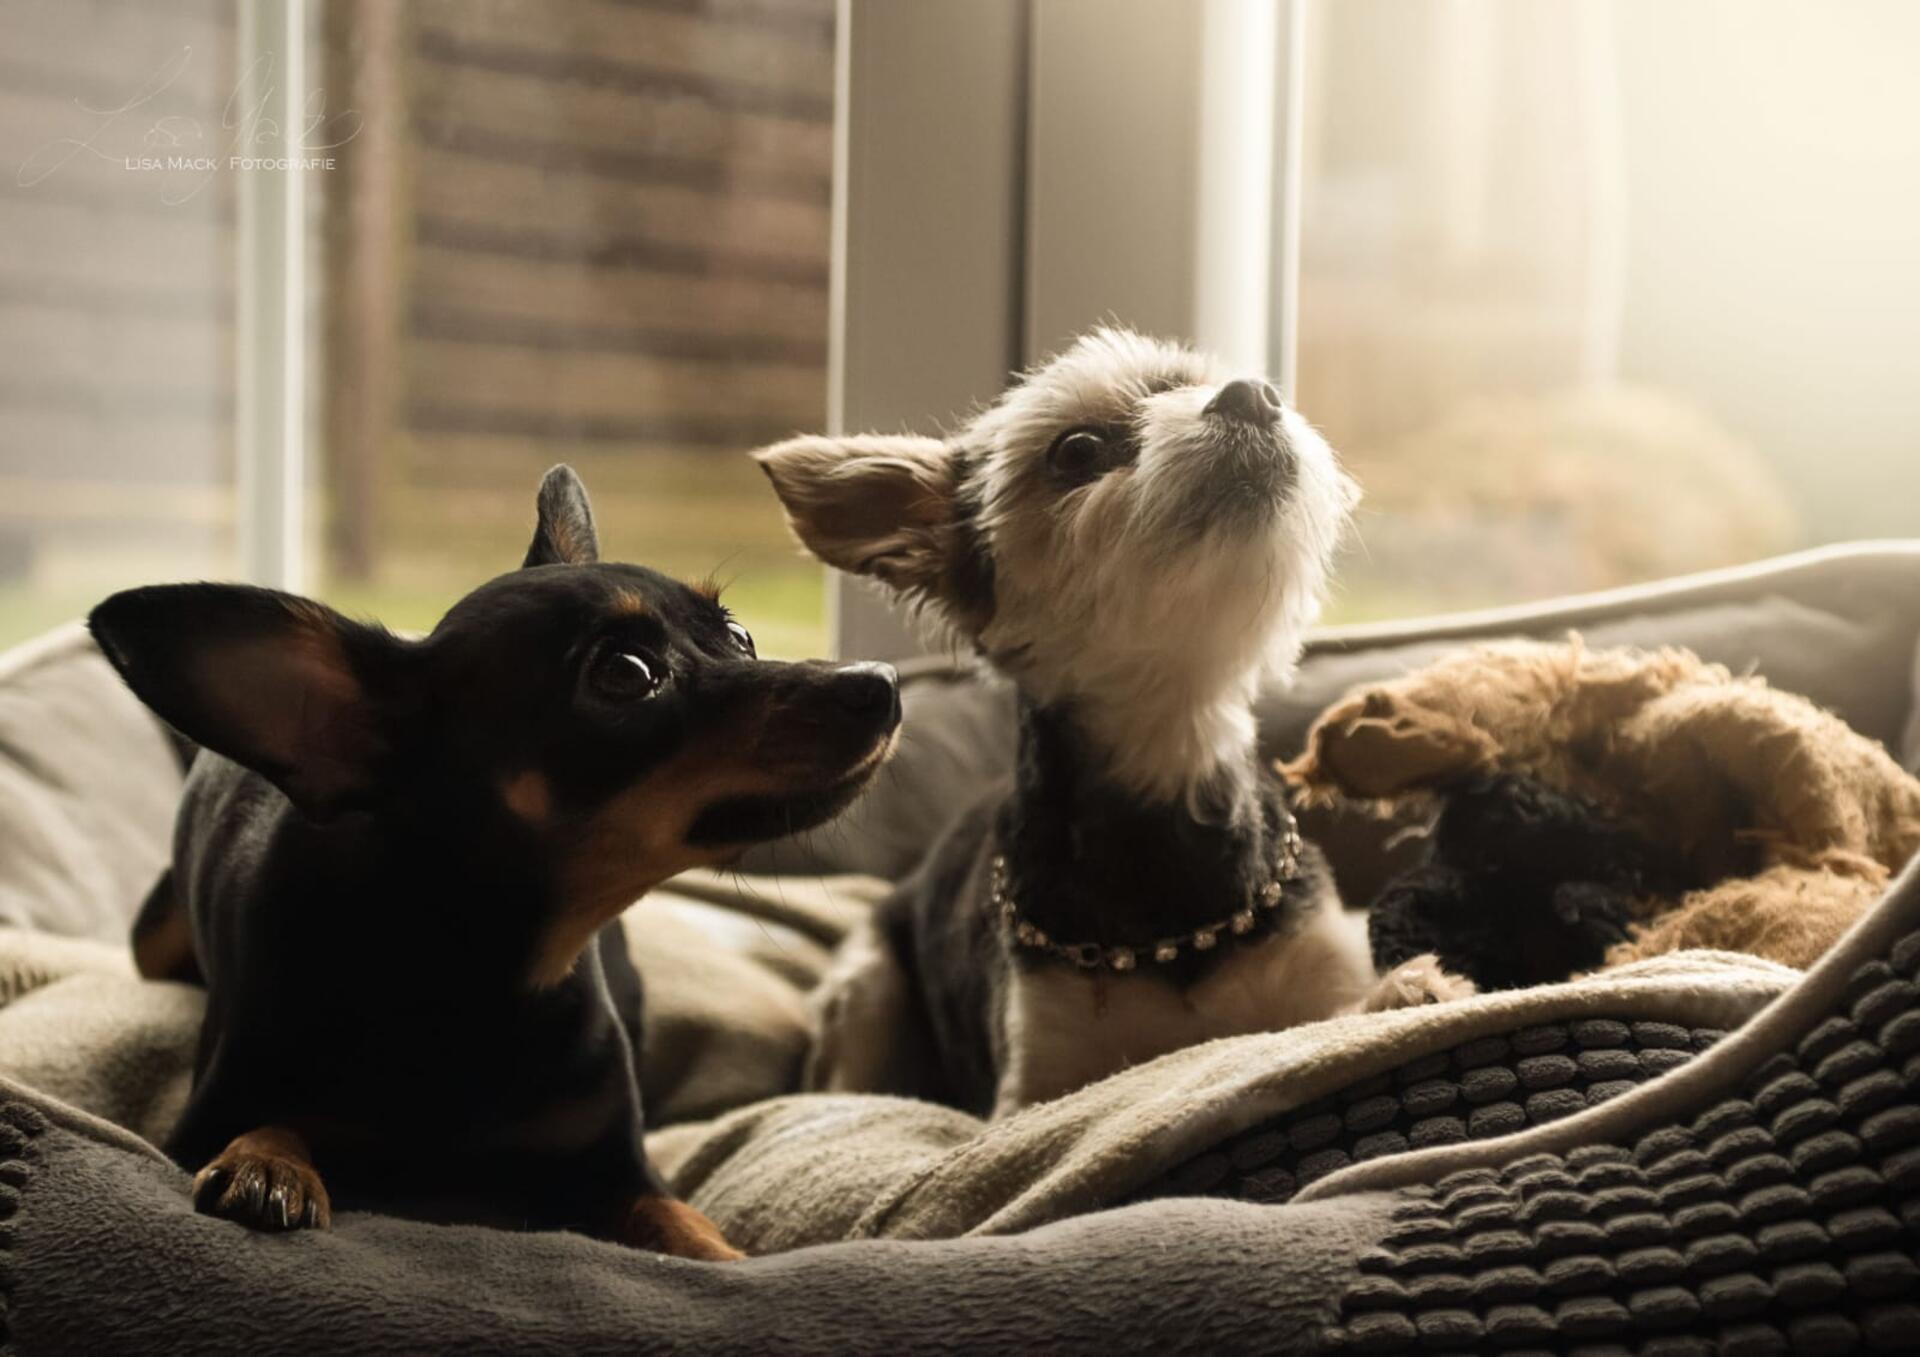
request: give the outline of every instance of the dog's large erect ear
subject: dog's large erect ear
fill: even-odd
[[[799,540],[824,563],[855,574],[869,576],[897,589],[944,602],[945,584],[953,569],[955,507],[958,490],[951,450],[939,440],[921,437],[868,435],[842,438],[800,437],[762,449],[752,454],[770,479]]]
[[[378,628],[355,624],[317,602],[270,590],[239,585],[185,584],[147,587],[115,594],[95,608],[88,621],[93,635],[129,687],[162,719],[198,743],[270,778],[308,816],[321,821],[372,796],[391,749],[409,645]]]
[[[537,497],[538,523],[522,567],[556,564],[589,564],[598,560],[598,545],[591,507],[584,484],[570,466],[559,464],[550,469],[543,478]]]

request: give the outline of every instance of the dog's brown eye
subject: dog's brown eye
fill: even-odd
[[[750,657],[758,657],[753,640],[747,629],[736,621],[729,621],[727,625],[729,632],[739,649]]]
[[[1074,429],[1060,435],[1049,448],[1047,459],[1049,469],[1058,479],[1071,483],[1077,483],[1097,477],[1111,467],[1114,461],[1111,444],[1107,438],[1097,431],[1089,429]]]
[[[650,697],[659,689],[666,677],[666,671],[658,662],[633,651],[610,648],[601,655],[594,668],[595,687],[605,696],[613,700],[628,701]]]

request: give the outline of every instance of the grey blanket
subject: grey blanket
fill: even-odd
[[[1275,1351],[1310,1346],[1333,1317],[1331,1299],[1381,1225],[1385,1197],[1279,1212],[1251,1206],[1179,1201],[1083,1218],[1015,1239],[849,1244],[720,1267],[659,1258],[565,1234],[523,1236],[344,1213],[331,1233],[267,1239],[191,1213],[179,1173],[128,1138],[7,1084],[0,1095],[0,1152],[18,1146],[0,1168],[6,1224],[7,1319],[12,1345],[26,1353],[376,1352],[726,1352],[843,1354],[1041,1348],[1048,1350]]]
[[[855,1238],[942,1239],[964,1234],[1013,1234],[1121,1203],[1194,1156],[1321,1097],[1487,1036],[1591,1018],[1620,1018],[1720,1029],[1738,1026],[1797,979],[1799,973],[1731,953],[1679,953],[1576,982],[1388,1013],[1353,1015],[1274,1033],[1223,1039],[1182,1050],[991,1124],[915,1100],[853,1096],[798,1095],[754,1103],[708,1126],[675,1131],[673,1152],[659,1156],[676,1187],[753,1253]]]

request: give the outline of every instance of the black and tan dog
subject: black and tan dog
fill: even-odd
[[[92,613],[92,632],[130,687],[160,716],[198,744],[178,821],[172,866],[135,927],[135,952],[144,975],[203,980],[209,993],[190,1102],[167,1148],[191,1170],[198,1209],[269,1231],[326,1226],[335,1207],[367,1206],[428,1218],[571,1230],[692,1258],[738,1257],[706,1218],[672,1199],[646,1158],[636,1070],[642,996],[617,916],[672,873],[725,859],[748,843],[828,819],[854,798],[890,751],[900,714],[894,674],[884,666],[765,662],[713,594],[634,565],[599,563],[590,509],[579,480],[562,466],[540,486],[538,526],[524,565],[464,597],[425,639],[406,641],[299,597],[243,586],[174,584],[116,594]]]

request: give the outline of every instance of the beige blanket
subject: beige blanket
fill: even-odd
[[[1217,1041],[1152,1062],[998,1124],[904,1098],[792,1095],[806,1039],[803,996],[825,962],[830,944],[882,889],[867,878],[732,880],[701,873],[651,897],[627,916],[629,935],[648,986],[649,1030],[645,1070],[655,1157],[673,1184],[755,1254],[854,1237],[931,1238],[1020,1231],[1122,1201],[1188,1158],[1263,1121],[1369,1076],[1482,1035],[1586,1016],[1630,1016],[1697,1027],[1734,1027],[1787,987],[1799,973],[1730,953],[1686,952],[1617,970],[1591,980],[1400,1012],[1342,1018],[1285,1032]],[[196,988],[138,980],[120,948],[0,928],[0,1073],[157,1141],[165,1135],[186,1095],[202,999]]]
[[[751,1251],[770,1251],[849,1237],[934,1238],[1020,1231],[1123,1201],[1183,1161],[1268,1119],[1378,1073],[1483,1035],[1584,1017],[1623,1016],[1701,1027],[1735,1027],[1792,984],[1799,972],[1735,954],[1691,952],[1639,963],[1590,980],[1390,1013],[1344,1017],[1276,1033],[1219,1040],[1134,1067],[1084,1090],[993,1124],[909,1100],[853,1096],[791,1095],[746,1107],[697,1132],[682,1127],[667,1133],[663,1163],[677,1187]]]

